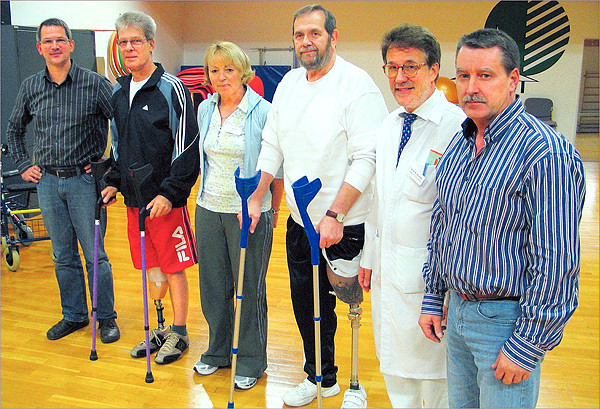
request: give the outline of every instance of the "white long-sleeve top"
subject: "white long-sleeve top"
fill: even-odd
[[[287,205],[294,220],[303,226],[293,195],[291,184],[305,175],[310,181],[319,177],[323,187],[307,208],[312,222],[317,225],[333,202],[344,181],[363,193],[346,216],[345,225],[363,224],[372,199],[371,181],[375,167],[375,134],[382,120],[388,113],[381,92],[367,73],[337,55],[334,65],[325,76],[314,82],[308,82],[305,68],[294,69],[287,73],[278,85],[263,133],[262,147],[256,168],[275,175],[282,162]]]

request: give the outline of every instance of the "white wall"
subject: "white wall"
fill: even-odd
[[[176,30],[171,30],[168,24],[161,24],[165,18],[161,15],[154,16],[147,6],[147,2],[139,1],[10,1],[11,21],[13,25],[30,26],[36,27],[47,18],[55,17],[64,20],[71,29],[87,29],[96,31],[96,55],[108,61],[107,54],[108,41],[113,30],[116,18],[125,11],[135,10],[147,12],[156,20],[157,26],[156,45],[154,53],[154,59],[161,62],[167,71],[177,73],[182,62],[182,56],[180,51],[182,47],[182,42]],[[106,68],[107,77],[114,81],[110,71]]]
[[[253,64],[258,64],[258,53],[250,49],[261,47],[289,47],[291,43],[291,19],[295,9],[311,2],[293,1],[218,1],[11,1],[12,24],[37,26],[44,19],[53,16],[62,18],[73,28],[113,30],[114,21],[121,12],[134,9],[147,12],[155,18],[158,27],[154,57],[164,65],[167,72],[178,73],[181,65],[203,65],[204,51],[208,45],[219,40],[233,41],[247,52]],[[384,32],[404,21],[426,26],[436,35],[442,46],[442,61],[440,75],[454,78],[454,54],[456,41],[461,34],[483,27],[485,20],[497,1],[325,1],[321,2],[336,14],[340,36],[338,51],[340,55],[366,70],[380,88],[390,111],[397,106],[390,94],[387,81],[380,68],[382,64],[379,48],[379,41]],[[598,38],[598,1],[562,1],[561,4],[568,13],[571,29],[571,40],[560,60],[550,69],[534,76],[540,83],[527,83],[522,97],[550,97],[554,102],[554,119],[558,124],[558,130],[573,142],[575,137],[583,52],[583,38]],[[266,53],[268,64],[292,64],[293,58],[289,52]],[[105,57],[109,33],[97,32],[97,55]]]
[[[582,45],[569,45],[560,60],[548,70],[532,77],[539,81],[538,83],[529,82],[525,84],[525,93],[521,94],[519,86],[517,91],[523,101],[529,97],[544,97],[551,98],[554,103],[554,111],[553,118],[557,123],[557,130],[571,141],[575,140],[577,120],[577,109],[579,98],[579,88],[582,60]],[[339,42],[337,50],[340,55],[347,60],[359,66],[369,73],[382,92],[389,112],[398,107],[389,89],[388,81],[381,68],[383,64],[379,44],[374,42]],[[204,52],[211,43],[186,43],[184,48],[183,65],[202,65],[204,60]],[[440,76],[451,78],[455,76],[454,60],[456,43],[441,43],[442,54]],[[249,56],[252,64],[258,64],[259,60],[258,53],[251,48],[268,47],[287,47],[291,45],[291,43],[237,43]],[[267,63],[291,65],[293,56],[290,52],[267,53]]]
[[[498,1],[417,1],[331,1],[323,0],[323,4],[335,13],[340,34],[338,53],[346,59],[365,69],[372,77],[383,93],[388,109],[395,109],[397,105],[388,88],[388,82],[381,69],[382,61],[379,49],[379,40],[384,33],[395,25],[405,21],[426,26],[433,32],[441,43],[442,53],[440,75],[451,78],[455,77],[454,58],[456,43],[461,34],[483,27],[487,16]],[[233,41],[246,51],[254,65],[258,63],[258,54],[250,49],[261,47],[287,47],[291,45],[291,17],[297,8],[311,2],[285,1],[276,2],[246,1],[201,1],[185,4],[187,14],[194,17],[187,20],[183,59],[185,65],[203,64],[204,51],[211,43],[221,40]],[[560,3],[568,13],[571,28],[569,44],[560,60],[548,70],[533,76],[539,83],[525,83],[525,92],[519,96],[524,100],[529,97],[548,97],[554,101],[554,119],[560,132],[573,142],[575,138],[583,53],[583,38],[598,38],[598,1],[564,1]],[[288,53],[267,53],[267,64],[291,64],[292,56]]]

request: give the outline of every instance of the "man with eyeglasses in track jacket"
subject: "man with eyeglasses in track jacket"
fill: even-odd
[[[153,19],[143,12],[124,12],[116,21],[118,44],[131,75],[119,78],[113,94],[114,119],[111,125],[112,137],[112,152],[115,160],[113,169],[106,176],[108,186],[102,193],[106,204],[120,190],[127,206],[128,234],[133,265],[141,270],[140,237],[138,226],[138,206],[145,206],[151,210],[146,224],[145,253],[150,296],[154,299],[158,318],[158,327],[152,330],[150,336],[150,353],[156,352],[155,363],[167,364],[179,359],[190,345],[186,327],[189,299],[189,292],[185,269],[196,264],[195,242],[186,203],[199,171],[198,128],[189,92],[178,78],[165,72],[161,65],[153,62],[154,39],[156,25]],[[138,203],[128,172],[129,167],[135,163],[153,165],[153,171],[149,182],[142,187],[143,203]],[[169,289],[173,310],[173,325],[164,326],[161,300],[166,294]],[[146,345],[143,341],[131,350],[130,355],[135,358],[146,357]]]

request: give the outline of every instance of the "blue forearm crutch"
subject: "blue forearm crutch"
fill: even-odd
[[[319,262],[320,256],[319,245],[320,235],[316,232],[308,214],[307,209],[308,205],[314,198],[322,186],[321,180],[317,178],[310,182],[305,175],[292,184],[294,196],[309,242],[311,250],[311,263],[313,266],[313,283],[314,315],[313,317],[315,329],[315,364],[316,368],[315,379],[317,387],[317,393],[318,407],[322,408],[321,380],[322,382],[321,365],[320,312],[319,269]]]
[[[243,295],[243,287],[246,249],[248,244],[249,228],[251,223],[251,219],[248,214],[248,207],[247,202],[249,198],[256,189],[260,180],[261,174],[259,170],[254,176],[247,178],[240,177],[240,168],[238,167],[234,173],[236,189],[241,199],[242,217],[242,221],[240,243],[240,256],[235,309],[234,331],[232,343],[232,351],[231,374],[230,392],[228,404],[228,408],[234,408],[233,396],[235,385],[235,380],[238,348],[241,311]]]

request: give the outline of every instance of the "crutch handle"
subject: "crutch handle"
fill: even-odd
[[[144,164],[137,162],[130,166],[128,171],[134,188],[137,203],[139,211],[139,227],[140,231],[145,231],[145,218],[149,215],[150,209],[146,209],[147,202],[144,200],[144,196],[142,192],[142,188],[149,180],[153,171],[153,168],[151,164]]]
[[[112,162],[112,158],[105,158],[107,159],[102,159],[98,161],[94,161],[90,162],[91,168],[91,173],[94,179],[95,183],[97,197],[101,196],[102,187],[101,182],[105,174],[109,169]]]
[[[144,200],[144,196],[142,191],[143,185],[147,184],[150,178],[153,171],[153,166],[150,164],[145,164],[138,162],[130,166],[128,170],[134,189],[136,197],[138,208],[142,208],[146,206],[148,202]]]
[[[248,214],[248,207],[247,202],[249,198],[256,189],[259,183],[262,171],[258,170],[254,176],[246,178],[240,177],[240,169],[239,167],[234,171],[236,189],[241,199],[242,205],[242,222],[240,242],[240,248],[246,248],[248,243],[249,228],[252,221]]]
[[[316,231],[308,214],[307,209],[308,205],[314,198],[323,185],[318,177],[309,183],[307,176],[303,176],[292,184],[294,196],[311,248],[311,265],[319,265],[319,255],[320,257],[319,244],[320,236]]]

